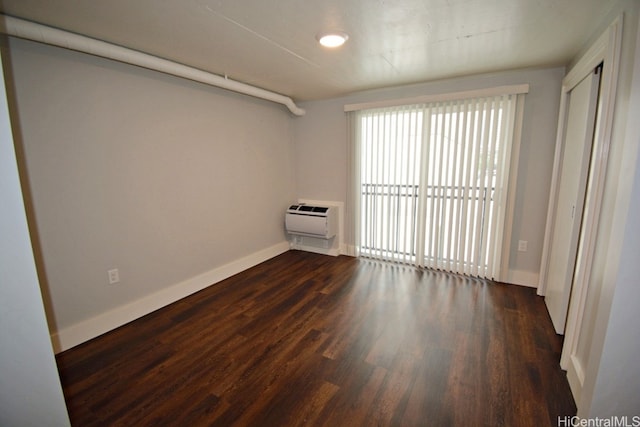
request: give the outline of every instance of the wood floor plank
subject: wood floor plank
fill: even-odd
[[[554,332],[542,299],[530,288],[505,285],[363,259],[290,251],[102,336],[56,356],[73,426],[187,426],[372,426],[556,426],[557,416],[574,415],[576,410],[564,373],[558,365],[563,341]]]

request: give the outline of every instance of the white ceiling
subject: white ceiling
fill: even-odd
[[[149,53],[283,94],[298,100],[330,98],[361,90],[428,81],[448,77],[536,66],[564,66],[592,34],[593,28],[613,7],[615,0],[109,0],[99,1],[77,0],[0,0],[0,12],[89,36]],[[318,33],[331,29],[345,31],[350,37],[346,45],[336,50],[321,48],[315,38]]]

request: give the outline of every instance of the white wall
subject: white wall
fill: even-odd
[[[640,303],[640,243],[640,190],[640,155],[636,161],[636,173],[633,182],[634,187],[631,196],[631,202],[624,231],[624,239],[622,243],[620,262],[615,285],[615,292],[610,310],[605,339],[595,382],[590,412],[592,416],[606,417],[615,415],[640,416],[640,362],[638,358],[640,351],[640,330],[637,326],[640,319],[638,307]],[[633,114],[635,130],[634,136],[636,145],[640,146],[640,132],[637,119],[640,115],[640,81],[635,84],[637,101],[629,117]],[[640,66],[636,75],[640,79]]]
[[[61,349],[109,329],[288,249],[283,226],[284,210],[295,198],[292,120],[287,110],[278,105],[105,59],[17,39],[10,39],[8,51],[17,142],[24,156],[22,167],[26,172],[44,273],[43,288],[48,304],[49,323]],[[119,268],[121,284],[108,285],[107,269]]]
[[[50,341],[36,271],[21,191],[4,87],[4,82],[0,79],[0,197],[2,201],[0,211],[0,307],[0,426],[69,426],[69,421]]]
[[[304,103],[300,105],[307,110],[307,114],[294,122],[296,149],[297,190],[299,198],[322,200],[346,201],[347,138],[346,118],[342,107],[346,104],[468,90],[513,84],[530,83],[530,91],[525,100],[523,130],[510,259],[510,280],[515,283],[537,286],[554,152],[561,85],[565,68],[552,68],[515,71],[446,80],[422,84],[364,92],[342,98]],[[528,249],[527,253],[517,252],[517,240],[528,240]]]

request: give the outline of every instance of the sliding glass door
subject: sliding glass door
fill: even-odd
[[[499,269],[505,213],[517,95],[497,96],[362,110],[351,113],[354,144],[354,176],[358,193],[355,198],[357,217],[356,245],[361,256],[396,261],[474,276],[495,278]]]

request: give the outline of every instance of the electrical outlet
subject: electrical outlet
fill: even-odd
[[[107,271],[108,275],[109,284],[116,284],[120,282],[119,270],[116,267],[115,269],[111,269]]]
[[[518,246],[518,251],[521,252],[526,252],[527,250],[528,245],[528,241],[520,240],[519,239]]]

